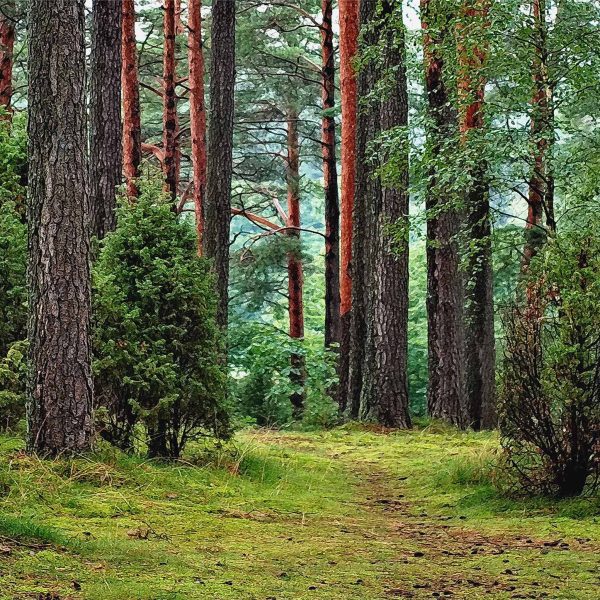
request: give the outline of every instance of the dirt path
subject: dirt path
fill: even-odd
[[[341,452],[330,448],[326,454],[332,459],[343,463],[359,482],[359,503],[366,511],[365,522],[370,524],[364,541],[374,547],[388,546],[390,557],[386,565],[379,565],[384,589],[382,598],[494,598],[527,599],[562,598],[570,600],[599,598],[596,585],[600,585],[599,546],[586,538],[542,537],[534,534],[534,530],[520,535],[504,527],[500,519],[498,528],[486,529],[473,524],[470,529],[467,518],[456,515],[429,513],[421,500],[415,502],[406,483],[407,477],[398,477],[375,461],[365,460],[361,453]],[[302,448],[322,454],[322,447]]]

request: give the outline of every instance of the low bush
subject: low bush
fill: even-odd
[[[99,428],[104,437],[122,449],[130,451],[134,448],[138,430],[142,430],[150,456],[177,458],[188,441],[204,435],[227,437],[229,433],[228,411],[226,407],[226,377],[222,357],[224,347],[221,333],[216,324],[216,296],[209,262],[197,257],[194,230],[190,223],[174,214],[169,204],[160,199],[160,193],[148,188],[134,205],[122,205],[118,212],[118,228],[103,241],[94,271],[94,373],[97,403],[101,406]]]
[[[579,495],[597,485],[600,474],[600,313],[598,309],[600,294],[600,227],[591,220],[550,240],[534,259],[522,284],[522,298],[507,312],[504,366],[501,379],[500,404],[502,442],[509,473],[517,490],[566,497]]]

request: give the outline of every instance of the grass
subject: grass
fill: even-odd
[[[184,463],[167,465],[127,456],[108,448],[92,457],[47,462],[24,455],[20,439],[0,437],[0,550],[1,598],[170,599],[373,599],[397,597],[524,598],[592,599],[597,597],[600,537],[600,510],[597,500],[581,499],[556,503],[543,499],[513,500],[500,496],[494,487],[497,440],[490,434],[464,434],[439,426],[383,435],[348,425],[330,432],[288,433],[245,431],[228,448],[194,447]]]

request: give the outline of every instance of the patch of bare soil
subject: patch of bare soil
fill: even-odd
[[[519,565],[540,555],[571,550],[593,553],[599,551],[586,539],[571,540],[531,538],[507,533],[486,534],[452,522],[453,517],[426,514],[421,512],[403,495],[401,486],[386,473],[376,471],[377,464],[361,466],[366,497],[364,508],[385,518],[386,530],[381,532],[395,547],[400,562],[410,565],[410,583],[404,581],[398,587],[388,586],[385,597],[394,598],[486,598],[535,599],[556,598],[566,582],[541,572],[539,582],[529,573],[525,581],[521,576]],[[485,561],[478,558],[506,555],[500,559],[505,567],[498,576],[485,571]],[[423,562],[422,568],[414,568],[418,560]]]

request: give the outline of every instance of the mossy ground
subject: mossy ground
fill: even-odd
[[[501,497],[491,484],[497,439],[488,434],[461,434],[443,428],[384,434],[347,427],[328,432],[303,433],[243,432],[229,448],[205,450],[197,447],[184,464],[168,465],[127,457],[110,450],[86,459],[45,462],[23,455],[20,440],[0,437],[0,598],[89,599],[326,599],[433,598],[537,598],[596,599],[600,588],[600,511],[597,501],[586,499],[556,503],[540,500],[516,501]]]

